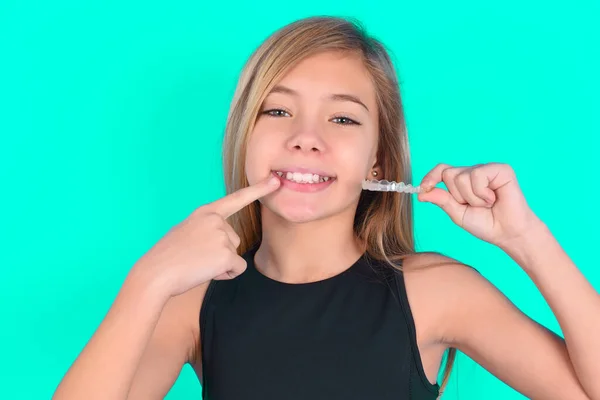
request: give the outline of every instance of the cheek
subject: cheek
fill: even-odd
[[[253,184],[267,177],[270,172],[270,163],[272,162],[274,154],[274,149],[273,142],[266,135],[262,135],[258,132],[254,132],[250,138],[247,148],[246,153],[245,170],[249,184]]]
[[[339,175],[346,181],[355,182],[362,181],[365,177],[371,167],[372,162],[371,157],[372,149],[370,143],[366,143],[362,141],[358,141],[355,143],[349,143],[345,146],[339,147],[336,153],[336,164],[341,167]]]

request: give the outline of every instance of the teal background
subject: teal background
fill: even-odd
[[[64,373],[103,318],[131,265],[171,227],[195,208],[224,194],[219,152],[226,115],[240,69],[252,50],[272,31],[302,16],[329,14],[359,17],[393,52],[399,70],[410,136],[415,181],[439,162],[461,165],[492,161],[507,162],[514,167],[531,206],[548,225],[594,286],[600,289],[598,215],[599,83],[600,7],[598,1],[506,1],[495,5],[480,1],[315,1],[270,3],[222,2],[218,6],[196,1],[3,1],[0,5],[0,165],[1,190],[0,257],[0,370],[2,399],[48,399]],[[462,231],[440,210],[431,204],[416,204],[418,249],[440,251],[476,267],[529,315],[555,331],[560,331],[554,316],[530,280],[504,253]],[[445,399],[518,399],[522,397],[461,354]],[[200,387],[191,369],[186,366],[167,399],[200,398]]]

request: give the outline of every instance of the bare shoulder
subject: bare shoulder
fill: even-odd
[[[407,294],[417,329],[418,339],[422,344],[443,343],[452,343],[451,335],[457,320],[457,314],[464,305],[477,300],[477,297],[489,295],[495,289],[476,269],[457,260],[438,253],[428,252],[412,254],[404,259],[402,268],[405,281]]]
[[[464,279],[468,279],[468,283],[480,283],[487,282],[483,276],[473,267],[457,260],[439,253],[431,252],[424,252],[410,255],[403,260],[402,268],[406,279],[415,280],[424,283],[429,281],[429,285],[442,285],[447,288],[452,288],[452,285],[461,285]]]

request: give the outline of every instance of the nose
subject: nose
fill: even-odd
[[[310,153],[311,152],[322,152],[325,148],[325,143],[320,132],[319,128],[315,125],[307,123],[299,123],[290,137],[287,142],[287,147],[292,151],[298,151]]]

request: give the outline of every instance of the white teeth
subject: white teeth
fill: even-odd
[[[275,171],[277,175],[281,177],[285,177],[285,179],[299,183],[311,184],[314,183],[320,183],[329,181],[330,177],[322,176],[317,175],[319,174],[312,174],[308,173],[304,174],[297,172],[287,172]]]

